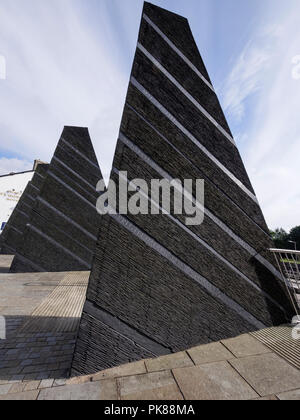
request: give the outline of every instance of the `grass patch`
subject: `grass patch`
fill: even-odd
[[[288,263],[300,265],[300,261],[295,261],[287,259],[281,259],[281,262],[286,263]]]

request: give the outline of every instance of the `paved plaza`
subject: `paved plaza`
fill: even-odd
[[[11,259],[7,257],[0,257],[0,313],[6,322],[7,335],[5,340],[0,340],[0,400],[212,400],[281,400],[300,399],[300,340],[292,340],[292,327],[285,326],[263,330],[252,334],[247,334],[231,339],[196,347],[189,350],[155,359],[147,359],[82,377],[69,377],[78,327],[86,292],[89,272],[21,274],[7,274]]]

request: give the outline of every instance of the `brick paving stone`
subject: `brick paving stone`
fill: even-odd
[[[44,372],[39,372],[36,376],[36,380],[40,380],[40,381],[42,380],[49,379],[51,375],[51,373],[46,371]]]
[[[28,366],[24,368],[23,367],[22,373],[26,374],[27,373],[35,373],[43,371],[47,371],[47,365],[36,365],[34,366]]]
[[[19,343],[19,345],[18,343],[16,347],[19,349],[24,348],[26,347],[26,343]]]
[[[14,355],[19,354],[19,350],[17,349],[12,349],[7,351],[7,355]]]
[[[24,377],[23,381],[33,381],[37,379],[37,375],[36,373],[34,374],[26,374]]]
[[[12,375],[11,382],[16,382],[23,381],[24,377],[24,375],[14,375],[13,377]]]

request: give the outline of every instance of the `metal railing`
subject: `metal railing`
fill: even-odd
[[[300,323],[300,251],[287,250],[279,249],[270,249],[270,250],[274,256],[283,279],[285,283],[287,288],[288,294],[290,298],[296,314]]]

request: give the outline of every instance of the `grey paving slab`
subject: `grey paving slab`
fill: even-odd
[[[38,400],[118,400],[117,389],[117,385],[115,380],[106,380],[93,383],[89,383],[77,385],[69,385],[62,387],[53,387],[55,388],[41,390]]]
[[[18,401],[27,400],[36,400],[38,396],[39,392],[40,391],[35,390],[35,391],[22,392],[22,393],[9,394],[2,396],[0,396],[0,400],[14,400]]]
[[[256,400],[259,401],[278,401],[278,397],[277,399],[276,395],[272,395],[270,396],[257,398]]]
[[[279,400],[300,400],[300,389],[296,390],[284,393],[277,395],[277,396]]]
[[[226,340],[222,340],[223,345],[233,353],[236,357],[240,358],[249,356],[253,355],[257,355],[271,352],[271,350],[269,349],[256,339],[249,334],[245,334],[238,337]]]
[[[187,354],[186,352],[181,352],[179,353],[173,354],[171,355],[163,356],[159,358],[147,360],[145,361],[148,372],[156,372],[160,371],[169,370],[181,367],[186,367],[193,366],[194,364]]]
[[[235,356],[225,348],[222,344],[217,342],[218,343],[213,343],[196,347],[188,350],[190,356],[196,365],[205,364],[214,362],[223,361],[229,360],[235,358]]]
[[[117,380],[119,385],[120,396],[122,400],[151,400],[155,399],[164,400],[173,400],[182,399],[182,396],[170,371],[166,371],[162,372],[157,372],[144,375],[133,376],[119,379]]]
[[[189,368],[185,368],[175,369],[173,372],[177,382],[186,400],[246,400],[260,397],[235,370],[226,362],[218,362],[216,363],[201,365]]]
[[[13,261],[14,255],[0,255],[0,273],[2,273],[9,272],[12,261]]]
[[[38,389],[40,384],[40,381],[30,381],[32,382],[25,383],[25,387],[24,390],[27,391],[33,391]]]
[[[240,359],[231,360],[230,363],[239,373],[257,392],[261,396],[266,396],[285,392],[291,390],[296,389],[300,387],[300,371],[290,365],[284,360],[278,356],[270,353],[256,356],[252,356]]]
[[[140,361],[138,362],[132,363],[124,365],[114,368],[106,370],[105,370],[94,375],[92,375],[91,379],[92,381],[96,381],[111,378],[109,379],[121,377],[128,376],[138,375],[147,373],[145,363],[144,361]]]
[[[0,386],[0,395],[4,395],[7,394],[12,385],[13,384],[7,383],[9,384],[1,385]]]

